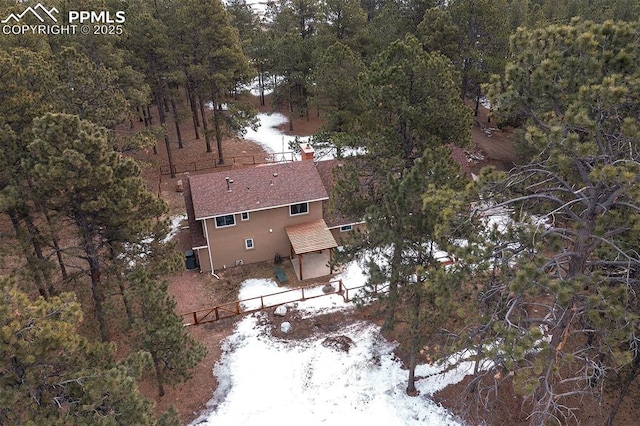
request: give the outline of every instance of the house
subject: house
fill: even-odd
[[[278,255],[291,258],[298,277],[302,279],[331,274],[328,265],[342,235],[359,224],[345,218],[328,216],[328,204],[333,167],[340,166],[336,160],[314,162],[312,146],[303,143],[302,161],[271,164],[201,175],[187,176],[183,179],[185,203],[192,237],[192,246],[201,272],[210,272],[238,265],[272,260]]]

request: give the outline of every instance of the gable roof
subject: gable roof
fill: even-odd
[[[328,199],[328,195],[313,161],[297,161],[285,163],[270,164],[234,170],[191,176],[189,180],[195,219],[199,220],[216,216],[261,210],[305,202],[324,200]],[[227,176],[232,181],[229,192],[226,180]]]

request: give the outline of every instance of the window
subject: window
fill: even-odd
[[[345,225],[340,227],[340,232],[348,232],[352,230],[353,229],[353,225]]]
[[[249,220],[249,212],[242,212],[241,215],[241,219],[242,221],[246,221]]]
[[[245,240],[245,249],[249,250],[254,248],[254,242],[253,238],[248,238],[246,239]]]
[[[222,216],[219,216],[215,217],[216,228],[226,227],[235,225],[235,216],[233,215],[226,215]]]
[[[308,213],[309,209],[308,203],[298,203],[300,204],[296,204],[290,205],[290,215],[297,215],[306,214]]]

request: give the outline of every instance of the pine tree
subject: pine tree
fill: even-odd
[[[33,190],[45,208],[65,217],[73,223],[77,232],[79,247],[69,253],[83,260],[86,265],[85,274],[91,279],[91,290],[102,339],[108,340],[107,314],[104,310],[105,301],[109,292],[105,287],[108,282],[103,275],[105,271],[105,262],[109,257],[109,246],[117,242],[124,247],[128,244],[133,249],[149,236],[154,224],[167,208],[164,202],[151,194],[139,176],[140,171],[134,160],[118,154],[109,143],[104,129],[73,116],[62,114],[48,114],[34,121],[34,140],[29,146],[30,160],[29,169],[33,182]]]
[[[90,121],[99,126],[111,128],[125,121],[129,110],[129,105],[123,92],[117,84],[117,76],[115,72],[101,65],[94,63],[85,55],[72,48],[64,48],[53,56],[56,69],[56,87],[54,88],[56,104],[51,107],[53,111],[79,116],[81,119]]]
[[[272,34],[274,46],[272,51],[274,55],[273,71],[279,78],[274,90],[272,100],[274,107],[286,107],[289,114],[289,130],[293,132],[293,122],[294,114],[300,117],[308,117],[309,111],[309,101],[312,95],[312,73],[317,45],[317,30],[318,4],[310,0],[281,0],[271,4],[268,13],[273,21],[270,31]]]
[[[43,234],[36,224],[34,217],[34,207],[29,197],[28,174],[24,167],[23,160],[28,156],[26,147],[33,138],[30,129],[33,118],[43,113],[53,100],[49,87],[56,85],[52,77],[54,67],[47,52],[34,52],[21,48],[16,48],[0,52],[0,72],[4,77],[3,89],[0,93],[0,125],[3,129],[1,137],[2,149],[0,155],[0,211],[8,216],[15,231],[19,249],[26,262],[25,274],[30,280],[21,280],[22,283],[32,282],[36,286],[40,294],[45,297],[55,292],[49,272],[51,268],[44,251]]]
[[[175,177],[175,170],[171,145],[164,106],[166,101],[170,99],[174,111],[173,115],[179,149],[183,146],[179,126],[179,118],[175,98],[175,90],[171,90],[170,86],[176,82],[184,82],[184,73],[179,68],[177,52],[171,50],[169,37],[168,22],[162,22],[166,12],[156,1],[154,9],[148,4],[141,1],[127,17],[127,22],[131,27],[126,34],[125,45],[127,49],[127,58],[134,68],[144,74],[146,83],[151,89],[151,93],[143,104],[148,106],[150,98],[156,104],[159,118],[159,129],[156,128],[157,134],[162,136],[167,154],[168,165],[171,177]]]
[[[439,51],[451,59],[461,75],[461,97],[474,99],[476,103],[475,114],[477,115],[481,97],[483,96],[482,85],[488,83],[491,75],[503,71],[508,53],[508,45],[509,31],[507,19],[503,10],[507,9],[506,1],[479,0],[475,1],[458,0],[449,2],[445,8],[435,8],[428,10],[418,28],[420,39],[428,51]]]
[[[136,379],[149,358],[143,354],[132,354],[128,359],[118,363],[114,359],[115,344],[92,343],[78,333],[77,328],[82,319],[82,312],[72,293],[64,293],[46,300],[42,298],[32,301],[25,294],[13,289],[12,284],[2,281],[0,285],[0,325],[2,340],[0,347],[0,369],[4,372],[0,377],[0,424],[155,424],[151,402],[145,399],[137,390]]]
[[[159,281],[150,274],[149,269],[142,267],[137,267],[129,275],[131,287],[132,298],[138,301],[138,318],[134,327],[135,331],[134,346],[138,349],[150,353],[153,361],[158,388],[159,396],[164,396],[164,384],[175,384],[190,379],[192,374],[190,370],[206,356],[206,348],[195,340],[186,332],[181,317],[177,316],[175,312],[176,302],[166,294],[168,283],[164,281]]]
[[[362,47],[366,22],[366,14],[360,5],[359,0],[328,0],[320,4],[320,12],[321,20],[318,30],[319,45],[322,47],[328,47],[332,45],[337,41],[357,51]]]
[[[456,72],[448,59],[438,53],[426,53],[415,37],[407,36],[405,40],[393,42],[361,78],[362,104],[375,106],[363,112],[359,120],[358,136],[366,152],[363,156],[347,163],[341,170],[335,192],[341,213],[351,217],[365,217],[366,206],[380,203],[386,188],[387,176],[391,174],[400,177],[412,168],[416,160],[422,157],[425,151],[449,144],[463,146],[467,144],[470,136],[471,116],[469,110],[457,95],[459,86]]]
[[[410,357],[408,392],[415,395],[414,374],[418,353],[426,339],[436,334],[452,308],[451,293],[455,287],[455,280],[443,271],[436,252],[450,248],[450,241],[457,233],[444,231],[452,217],[457,217],[454,206],[462,206],[455,198],[462,193],[458,167],[452,163],[448,144],[465,145],[469,139],[470,113],[459,97],[457,76],[449,60],[440,54],[426,52],[414,36],[409,36],[391,44],[363,76],[362,94],[365,104],[376,106],[361,116],[359,132],[366,152],[358,158],[349,159],[340,170],[336,192],[339,209],[345,215],[366,218],[367,233],[350,243],[346,253],[360,257],[371,252],[385,260],[382,266],[372,262],[369,267],[371,285],[387,285],[389,290],[383,301],[385,322],[382,330],[392,330],[400,320],[407,324],[403,345]]]
[[[337,41],[336,43],[329,47],[320,59],[315,73],[317,105],[320,112],[324,117],[322,129],[322,133],[313,137],[314,149],[319,150],[325,140],[329,146],[336,148],[336,157],[341,158],[343,149],[357,144],[354,134],[358,127],[359,118],[365,108],[360,97],[360,74],[365,71],[364,64],[352,51],[349,47]]]
[[[175,33],[183,64],[186,69],[187,76],[200,100],[200,106],[207,147],[207,152],[211,152],[210,137],[205,116],[205,100],[211,100],[212,132],[215,138],[219,163],[224,163],[224,156],[222,150],[222,141],[224,136],[241,134],[247,126],[256,126],[255,112],[247,102],[236,101],[235,92],[250,82],[253,76],[253,71],[242,49],[238,32],[231,24],[231,17],[220,1],[189,0],[180,4],[175,11],[177,23]]]
[[[367,210],[367,239],[376,243],[368,249],[378,261],[370,264],[370,280],[368,285],[378,288],[388,286],[390,291],[381,298],[385,311],[385,329],[395,329],[396,324],[403,323],[399,336],[401,347],[409,357],[407,394],[416,395],[415,370],[421,349],[429,340],[442,333],[442,328],[447,321],[452,321],[457,309],[457,304],[462,302],[461,287],[463,272],[458,265],[447,265],[457,249],[455,242],[465,238],[468,230],[460,225],[466,222],[465,204],[463,196],[464,180],[458,176],[458,167],[451,158],[449,149],[441,147],[425,151],[424,156],[400,179],[390,175],[381,203],[370,206]]]
[[[493,87],[494,103],[504,118],[517,116],[528,124],[525,134],[531,161],[504,176],[488,175],[483,199],[513,215],[513,222],[501,230],[493,230],[502,241],[501,245],[486,244],[508,264],[508,268],[488,268],[491,275],[482,291],[483,310],[488,313],[483,328],[493,342],[500,342],[490,351],[504,369],[515,373],[516,388],[533,399],[532,423],[565,422],[575,418],[576,398],[592,397],[613,372],[625,368],[637,372],[638,307],[635,295],[639,284],[640,261],[637,252],[640,212],[638,137],[640,103],[637,94],[640,77],[637,25],[609,22],[602,24],[576,21],[571,25],[556,25],[530,32],[520,31],[513,40],[514,60],[509,66],[502,82]],[[626,386],[622,386],[620,398],[624,396]],[[615,410],[610,413],[610,423],[615,415]]]

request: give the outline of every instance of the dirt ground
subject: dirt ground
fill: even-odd
[[[188,327],[187,331],[208,348],[208,356],[195,368],[192,379],[173,388],[167,387],[165,396],[159,399],[154,382],[143,382],[140,387],[144,394],[155,400],[158,414],[173,404],[177,409],[182,423],[186,424],[192,421],[206,409],[217,385],[212,369],[221,356],[220,341],[233,332],[237,318],[230,318],[218,322]],[[176,298],[178,312],[187,316],[193,311],[236,300],[240,284],[246,278],[273,278],[273,262],[266,262],[261,264],[247,265],[228,269],[219,273],[219,280],[207,274],[189,271],[170,278],[169,292]],[[470,378],[457,385],[450,386],[434,395],[434,399],[471,424],[514,425],[527,424],[523,399],[515,394],[508,383],[498,389],[498,398],[493,398],[491,413],[483,412],[474,396],[467,388]],[[509,170],[516,161],[516,154],[508,134],[495,128],[488,120],[488,111],[482,108],[472,128],[472,146],[466,149],[452,148],[452,155],[466,174],[478,173],[482,166],[491,165],[501,170]],[[152,191],[156,192],[169,203],[172,215],[185,212],[182,194],[176,191],[176,185],[181,175],[172,178],[157,175],[158,166],[168,162],[164,144],[159,143],[157,156],[149,150],[138,158],[145,162],[144,175]],[[293,333],[286,336],[291,339],[305,338],[314,333],[331,332],[347,323],[364,319],[376,321],[376,306],[367,309],[337,313],[296,321]],[[184,120],[181,130],[184,140],[184,148],[178,150],[173,126],[168,126],[173,144],[173,156],[176,164],[217,158],[216,152],[206,153],[204,139],[196,140],[191,122]],[[264,154],[263,148],[253,142],[240,139],[230,139],[223,142],[224,155]],[[311,111],[308,121],[305,117],[294,119],[294,132],[289,132],[288,124],[281,125],[281,130],[292,135],[309,135],[318,130],[322,122],[315,111]],[[603,424],[601,413],[606,412],[606,405],[611,401],[603,401],[602,405],[592,404],[587,407],[588,413],[583,414],[588,424]],[[626,410],[630,415],[621,412],[616,425],[636,424],[631,420],[638,418],[634,410]],[[177,249],[182,251],[190,247],[185,232],[180,232],[177,237]],[[285,271],[290,279],[289,286],[304,285],[296,280],[291,264],[285,261]],[[278,319],[270,311],[269,320],[274,328],[274,334],[279,334]],[[266,107],[260,107],[255,98],[251,100],[261,112],[271,112],[268,96]],[[191,173],[206,173],[212,170]]]
[[[230,318],[218,322],[188,327],[187,331],[208,349],[208,356],[195,368],[191,379],[174,387],[165,387],[165,396],[158,397],[155,382],[148,380],[140,384],[141,391],[156,402],[156,413],[162,413],[172,404],[177,408],[182,425],[191,422],[206,409],[206,404],[212,397],[217,384],[212,371],[214,364],[221,356],[220,341],[232,333],[236,319]],[[260,264],[246,265],[218,272],[219,280],[210,275],[186,270],[179,275],[170,278],[169,292],[176,300],[178,314],[185,314],[185,322],[189,321],[189,313],[236,300],[241,282],[248,278],[273,278],[273,266],[271,261]],[[159,176],[158,166],[168,163],[166,149],[162,140],[157,145],[157,154],[150,148],[134,156],[143,163],[143,175],[150,189],[169,203],[171,215],[184,214],[185,210],[182,193],[176,191],[177,182],[182,178],[182,173],[171,179],[168,175]],[[184,148],[178,150],[174,126],[168,125],[173,160],[176,164],[217,158],[215,147],[212,153],[207,153],[203,137],[196,139],[191,121],[185,119],[181,126]],[[302,338],[313,331],[322,330],[326,331],[349,320],[342,314],[338,314],[339,318],[333,315],[300,321],[288,338]],[[226,157],[254,154],[266,155],[262,147],[251,141],[235,138],[223,141],[223,151]],[[315,133],[321,124],[313,110],[308,122],[305,117],[294,119],[294,134],[307,135]],[[294,287],[313,284],[314,280],[298,281],[290,263],[285,261],[283,268],[289,279],[287,286]],[[186,230],[182,230],[177,236],[177,250],[182,251],[190,248]],[[267,96],[267,105],[261,108],[255,98],[251,100],[260,112],[272,112]],[[194,174],[228,170],[224,167],[213,170],[205,170],[189,173]],[[327,282],[326,277],[314,282]],[[143,124],[135,123],[136,128],[141,128]],[[288,132],[288,124],[281,129]],[[278,325],[275,317],[273,324]]]

